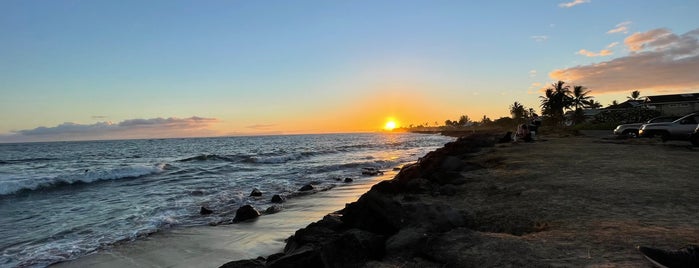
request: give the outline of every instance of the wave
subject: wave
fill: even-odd
[[[29,158],[25,159],[9,159],[1,160],[0,158],[0,164],[18,164],[30,162],[48,161],[57,160],[54,158]]]
[[[116,168],[105,170],[86,170],[80,174],[59,175],[54,177],[32,178],[10,178],[6,180],[0,181],[0,196],[14,194],[23,191],[30,191],[46,189],[75,184],[84,184],[108,180],[112,180],[143,177],[147,175],[161,173],[170,165],[164,164],[158,164],[153,166],[136,166]]]
[[[237,163],[271,164],[280,164],[325,154],[337,153],[339,151],[333,150],[327,150],[323,151],[300,152],[292,153],[269,153],[250,155],[229,155],[207,154],[203,154],[196,156],[178,160],[176,162],[195,162],[218,161]]]

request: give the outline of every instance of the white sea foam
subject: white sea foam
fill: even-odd
[[[44,189],[78,183],[90,183],[98,181],[111,180],[130,178],[135,178],[143,176],[162,172],[165,168],[167,164],[159,164],[151,166],[133,166],[116,168],[104,170],[85,170],[82,172],[74,172],[71,174],[60,175],[52,177],[41,177],[29,178],[13,176],[0,177],[0,195],[7,195],[16,193],[23,190],[33,190]]]

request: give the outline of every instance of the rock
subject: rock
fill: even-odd
[[[200,213],[201,215],[205,215],[212,214],[213,212],[213,211],[203,206],[200,209]]]
[[[382,175],[384,174],[384,172],[378,169],[371,167],[367,167],[369,168],[363,168],[362,174],[365,175],[373,176]]]
[[[228,262],[218,268],[250,268],[265,267],[265,264],[263,260],[255,259],[253,259],[248,260],[241,260]]]
[[[400,171],[401,169],[401,167],[395,167],[394,166],[393,171]]]
[[[282,203],[286,201],[286,198],[284,196],[277,194],[276,194],[272,197],[271,202],[274,203]]]
[[[255,188],[255,190],[254,188],[250,194],[250,196],[256,197],[261,196],[262,196],[262,192],[259,189]]]
[[[245,205],[241,207],[236,211],[236,214],[233,220],[233,223],[236,223],[256,218],[260,216],[260,212],[250,205]]]
[[[388,254],[408,255],[409,256],[415,253],[419,246],[426,242],[427,236],[424,229],[410,228],[407,227],[402,229],[397,233],[386,240],[385,247]]]
[[[353,182],[353,179],[351,178],[345,178],[344,181],[346,183]]]
[[[273,261],[267,263],[268,267],[275,268],[280,268],[311,267],[327,267],[323,263],[319,252],[310,246],[306,246],[284,255]]]
[[[283,208],[279,205],[273,205],[269,207],[265,210],[266,215],[267,214],[273,214],[281,211],[282,209]]]
[[[315,189],[315,187],[314,186],[310,184],[307,184],[305,185],[298,190],[301,191],[310,191]]]
[[[370,260],[378,260],[384,255],[384,237],[370,232],[358,229],[351,229],[342,233],[342,235],[325,245],[319,249],[325,267],[361,267]]]

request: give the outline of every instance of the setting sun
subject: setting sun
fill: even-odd
[[[389,130],[389,131],[394,129],[395,127],[396,129],[396,125],[395,121],[390,121],[386,122],[386,123],[384,127],[385,130]]]

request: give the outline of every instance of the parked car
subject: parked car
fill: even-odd
[[[659,116],[661,117],[656,117],[642,123],[635,123],[618,125],[613,131],[614,135],[618,136],[627,137],[638,137],[638,132],[640,128],[643,124],[656,123],[667,122],[671,122],[679,118],[678,116]]]
[[[699,146],[699,126],[698,124],[694,131],[691,137],[691,141],[694,146]]]
[[[695,112],[684,116],[674,121],[667,123],[651,123],[642,125],[639,131],[639,136],[644,137],[649,137],[660,136],[663,141],[672,140],[690,140],[693,133],[699,124],[699,112]]]

